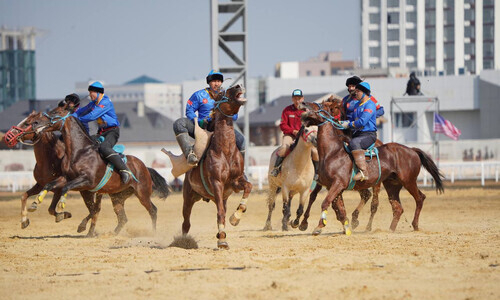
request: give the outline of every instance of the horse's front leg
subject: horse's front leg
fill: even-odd
[[[300,193],[299,204],[298,208],[296,212],[296,218],[291,224],[292,228],[296,228],[298,227],[300,222],[300,218],[302,215],[304,211],[304,207],[305,201],[310,192],[309,188],[308,188]]]
[[[347,217],[346,213],[343,199],[342,195],[342,191],[334,200],[332,203],[332,207],[336,214],[338,222],[339,221],[342,223],[344,231],[345,234],[349,236],[352,232],[349,224],[349,220]]]
[[[42,190],[43,187],[37,183],[31,188],[23,194],[21,201],[21,228],[23,229],[29,226],[30,222],[29,223],[28,212],[29,211],[31,212],[36,210],[36,205],[34,210],[31,210],[31,208],[27,208],[27,199],[31,196],[38,193]]]
[[[66,185],[67,181],[66,177],[62,176],[60,176],[51,182],[45,185],[42,190],[39,194],[36,199],[36,201],[39,205],[43,200],[49,191],[51,191],[55,189],[61,188]],[[34,206],[35,202],[31,205]]]
[[[78,189],[82,187],[89,186],[91,183],[87,176],[86,175],[82,175],[82,176],[76,178],[68,182],[67,183],[67,184],[62,187],[61,192],[62,195],[56,206],[56,213],[62,213],[65,207],[65,204],[68,191],[74,189]]]
[[[299,230],[304,231],[308,228],[308,219],[310,215],[310,212],[312,205],[315,201],[319,192],[321,191],[322,187],[323,186],[317,183],[313,190],[309,195],[309,201],[308,205],[304,214],[304,217],[299,227]]]
[[[241,200],[238,206],[236,211],[232,214],[230,218],[230,222],[233,226],[237,226],[238,225],[243,213],[245,213],[247,208],[247,203],[248,197],[252,189],[252,184],[246,180],[244,176],[240,176],[237,181],[233,184],[233,190],[237,191],[242,190],[244,190],[244,192]]]
[[[56,207],[60,199],[62,193],[61,189],[54,189],[53,191],[54,195],[53,195],[51,203],[48,210],[50,214],[55,216],[55,222],[59,222],[65,219],[70,218],[72,217],[72,213],[64,211],[62,212],[56,212]]]
[[[321,232],[323,227],[325,227],[327,223],[327,215],[328,209],[334,200],[335,200],[342,190],[342,188],[339,182],[334,180],[333,183],[330,188],[327,195],[322,203],[321,208],[322,211],[318,226],[315,229],[312,234],[315,235],[319,235]],[[345,209],[344,212],[345,214]]]
[[[225,223],[226,211],[226,203],[227,199],[224,198],[224,186],[220,181],[212,180],[212,184],[214,196],[215,201],[217,209],[217,218],[218,232],[216,236],[218,240],[217,244],[218,248],[225,249],[229,249],[228,243],[226,241]]]

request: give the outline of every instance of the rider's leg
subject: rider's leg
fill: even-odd
[[[364,180],[368,180],[367,163],[366,165],[365,150],[376,141],[376,132],[361,132],[355,134],[352,139],[349,146],[351,148],[354,159],[356,164],[360,171],[353,178],[353,180],[359,180],[363,181]]]
[[[99,151],[102,155],[104,159],[114,165],[115,169],[118,170],[121,178],[121,180],[124,184],[128,183],[131,177],[131,172],[127,166],[123,161],[118,153],[113,150],[113,146],[115,145],[118,140],[119,136],[119,129],[115,128],[105,132],[100,136],[104,137],[104,141],[100,143],[99,147]]]
[[[198,163],[198,158],[194,152],[193,148],[192,137],[194,138],[194,123],[187,118],[180,118],[175,121],[173,126],[175,135],[176,135],[176,139],[183,153],[187,160],[188,165],[192,166],[196,166]]]
[[[362,150],[353,150],[352,153],[353,156],[357,167],[358,167],[359,171],[353,178],[353,180],[357,181],[362,180],[360,181],[367,180],[368,178],[367,167],[365,155],[365,150],[361,149]]]
[[[234,129],[236,144],[237,147],[241,154],[242,154],[244,160],[246,151],[245,144],[245,139],[243,134],[239,131],[235,129]]]
[[[293,138],[289,135],[285,135],[283,138],[281,147],[279,149],[276,153],[277,153],[277,157],[273,170],[271,171],[271,175],[275,177],[277,177],[280,172],[281,166],[287,151],[293,142]]]

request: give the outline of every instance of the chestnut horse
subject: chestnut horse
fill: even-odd
[[[228,197],[234,192],[244,191],[241,201],[237,209],[230,218],[230,222],[234,227],[238,224],[242,215],[246,210],[246,202],[252,188],[252,184],[246,180],[244,173],[244,163],[242,155],[237,148],[232,117],[238,113],[240,107],[248,101],[242,97],[245,91],[242,86],[236,85],[217,95],[212,113],[214,132],[207,148],[198,165],[186,173],[183,188],[183,219],[182,230],[183,234],[187,234],[191,228],[190,217],[193,205],[202,198],[206,200],[210,199],[215,202],[217,209],[217,216],[218,232],[216,236],[218,240],[217,244],[219,248],[228,249],[229,247],[226,241],[225,223],[226,213],[226,205]]]
[[[52,133],[46,133],[37,135],[31,128],[25,126],[25,121],[29,118],[37,114],[34,110],[29,116],[20,122],[17,126],[13,126],[9,129],[4,137],[5,143],[11,148],[20,142],[26,145],[32,145],[34,150],[36,164],[33,171],[33,174],[36,184],[23,194],[21,201],[21,228],[23,229],[29,226],[30,222],[28,216],[28,212],[36,211],[38,202],[33,202],[29,209],[27,206],[27,199],[32,196],[41,192],[44,186],[61,176],[61,159],[64,154],[64,144]],[[51,203],[48,209],[50,215],[54,215],[57,222],[71,217],[71,213],[67,212],[56,212],[56,206],[61,196],[61,189],[53,189],[54,194]],[[87,192],[82,194],[85,200],[89,196]],[[92,197],[86,200],[93,201]],[[31,144],[26,141],[33,141]]]
[[[322,104],[312,103],[303,103],[301,107],[307,111],[302,116],[302,120],[306,126],[315,125],[319,126],[318,135],[318,151],[320,159],[319,170],[319,181],[328,188],[328,193],[322,204],[322,213],[318,225],[312,235],[318,235],[326,225],[326,217],[328,208],[332,203],[338,219],[343,225],[345,230],[349,225],[342,199],[335,199],[348,187],[353,167],[353,162],[350,156],[344,149],[344,142],[349,140],[342,127],[332,116],[339,115],[341,103],[337,102],[323,102]],[[354,186],[355,190],[367,189],[376,185],[380,181],[384,184],[393,212],[393,219],[389,228],[394,232],[403,211],[399,196],[400,188],[405,187],[415,200],[416,208],[412,224],[414,230],[418,230],[419,216],[426,196],[418,189],[417,178],[422,165],[429,172],[435,181],[437,192],[444,192],[442,180],[443,176],[431,158],[421,150],[417,148],[410,148],[397,143],[389,143],[378,147],[380,163],[375,159],[369,160],[367,170],[369,174],[369,179],[365,181],[357,181]]]
[[[128,166],[134,175],[134,180],[130,180],[128,184],[122,184],[118,172],[111,172],[109,179],[103,186],[101,180],[106,172],[106,164],[98,152],[95,140],[89,136],[86,130],[78,120],[71,116],[65,104],[46,114],[39,113],[25,121],[27,126],[31,126],[34,131],[40,134],[53,131],[61,131],[65,147],[61,165],[62,176],[44,186],[43,192],[61,188],[62,196],[58,206],[64,203],[66,194],[69,190],[97,192],[96,203],[89,207],[90,215],[82,221],[78,229],[79,232],[83,231],[89,218],[94,219],[88,235],[93,235],[95,224],[100,208],[101,194],[110,194],[114,209],[118,219],[118,224],[114,232],[118,234],[127,221],[124,209],[124,201],[134,193],[151,216],[153,230],[156,230],[157,208],[151,201],[151,196],[153,188],[153,183],[161,198],[167,198],[170,189],[164,178],[151,168],[147,168],[142,161],[131,155],[126,156]]]
[[[317,133],[317,126],[305,127],[302,126],[297,135],[298,136],[291,148],[291,152],[286,156],[282,164],[281,171],[277,177],[270,174],[277,158],[277,148],[271,155],[268,176],[269,187],[267,200],[268,210],[268,216],[265,225],[264,230],[272,230],[271,219],[273,211],[275,207],[275,201],[280,189],[283,201],[283,206],[282,231],[288,230],[288,224],[291,214],[290,210],[292,197],[296,194],[300,194],[299,206],[296,213],[296,219],[290,224],[294,228],[299,227],[299,220],[302,215],[305,201],[309,195],[314,175],[314,168],[311,157],[313,147],[316,147]]]

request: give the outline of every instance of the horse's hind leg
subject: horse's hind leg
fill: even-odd
[[[190,183],[188,179],[187,178],[184,182],[183,187],[183,215],[182,232],[185,236],[189,231],[191,226],[190,220],[190,217],[194,203],[201,199],[201,196],[192,190]]]
[[[87,237],[92,237],[96,235],[95,232],[96,223],[101,209],[101,202],[103,195],[101,194],[96,194],[95,198],[95,202],[93,206],[93,209],[91,219],[91,225],[87,234]],[[93,197],[93,193],[92,192],[89,197],[91,202]]]
[[[415,231],[419,230],[418,226],[419,224],[419,216],[423,206],[423,203],[426,197],[418,188],[417,186],[416,179],[415,181],[409,184],[405,184],[404,186],[413,197],[414,198],[416,203],[416,207],[413,220],[412,225]]]
[[[125,212],[124,205],[125,200],[133,194],[134,194],[134,192],[133,188],[129,188],[129,189],[123,191],[115,194],[110,194],[110,198],[111,198],[114,211],[117,217],[117,221],[118,221],[117,225],[114,230],[115,234],[119,234],[119,233],[127,222],[128,222],[128,219]],[[138,197],[140,201],[142,199]]]
[[[401,216],[404,211],[401,204],[399,195],[402,185],[399,181],[392,180],[388,180],[383,182],[385,188],[393,211],[393,219],[390,226],[390,231],[395,231],[398,223]]]
[[[24,193],[21,199],[21,228],[23,229],[29,226],[30,222],[29,221],[28,215],[28,211],[35,211],[33,210],[27,209],[27,201],[28,197],[29,197],[40,192],[41,191],[43,187],[37,183],[34,186]],[[35,209],[36,211],[36,206]]]
[[[140,185],[137,185],[135,192],[135,194],[139,199],[141,203],[146,209],[151,217],[153,232],[156,232],[157,212],[157,207],[152,203],[151,198],[151,188],[144,184]]]
[[[308,228],[308,219],[310,215],[310,212],[312,205],[316,199],[319,192],[321,191],[322,187],[321,185],[317,183],[314,189],[310,194],[309,197],[309,201],[308,205],[304,214],[304,218],[299,226],[299,230],[304,231]]]
[[[378,197],[380,192],[381,186],[380,182],[378,185],[373,187],[373,195],[371,205],[371,212],[369,221],[366,227],[367,232],[372,230],[372,223],[375,215],[378,209],[379,202],[379,198]]]
[[[275,207],[275,202],[277,194],[277,187],[273,185],[269,188],[267,201],[268,209],[268,214],[265,225],[263,229],[265,231],[272,230],[272,226],[271,221],[272,213]]]
[[[54,194],[50,205],[48,210],[50,214],[55,216],[55,222],[59,222],[63,220],[64,219],[71,218],[71,213],[69,212],[64,211],[60,212],[56,212],[56,207],[62,195],[62,190],[60,189],[56,189],[52,191]]]
[[[298,208],[296,212],[296,218],[291,224],[292,228],[296,228],[298,227],[300,222],[300,218],[302,215],[304,211],[304,206],[305,200],[309,194],[309,188],[305,189],[307,190],[301,192],[300,195],[299,204]]]
[[[89,212],[89,215],[83,219],[77,229],[77,232],[80,233],[84,231],[85,231],[88,220],[90,220],[94,214],[94,200],[93,193],[88,191],[81,191],[80,193]]]
[[[371,196],[371,192],[367,189],[363,189],[365,190],[359,190],[359,192],[361,199],[358,205],[352,214],[352,228],[355,229],[359,225],[359,221],[358,219],[359,213],[364,206],[370,198]]]

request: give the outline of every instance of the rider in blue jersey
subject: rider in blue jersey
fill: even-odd
[[[358,101],[354,104],[353,112],[348,121],[342,121],[341,123],[344,128],[354,130],[353,137],[349,145],[349,147],[352,152],[355,162],[359,169],[359,172],[352,178],[357,181],[362,181],[368,179],[367,167],[365,159],[365,149],[374,144],[377,138],[376,115],[376,105],[370,98],[370,85],[366,82],[361,82],[356,85],[355,93],[355,97]]]

